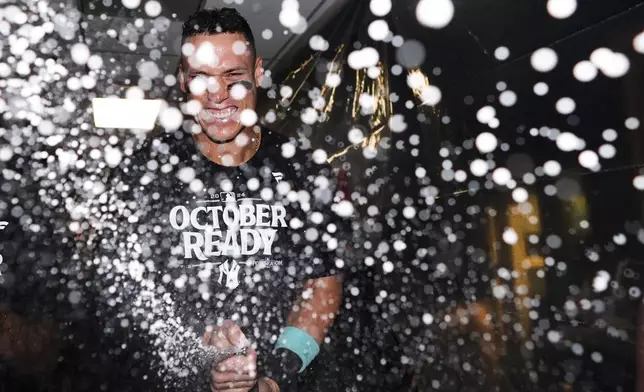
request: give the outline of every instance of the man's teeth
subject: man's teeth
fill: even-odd
[[[228,109],[216,110],[212,109],[208,109],[207,112],[214,118],[219,119],[223,119],[227,118],[231,116],[235,113],[237,109],[235,108],[226,108]]]

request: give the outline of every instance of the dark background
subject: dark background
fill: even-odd
[[[414,15],[416,1],[397,1],[386,19],[394,33],[421,42],[427,52],[420,68],[442,92],[442,101],[434,107],[404,107],[407,99],[419,104],[406,84],[407,69],[399,77],[390,73],[397,51],[391,45],[371,43],[365,29],[373,18],[366,1],[349,2],[314,31],[329,40],[329,51],[315,55],[307,67],[291,79],[290,74],[313,54],[306,46],[272,65],[274,89],[279,96],[279,83],[302,87],[301,96],[285,107],[267,95],[259,105],[264,111],[277,106],[284,119],[269,126],[332,153],[347,150],[331,163],[348,177],[349,190],[365,197],[353,221],[354,248],[347,272],[345,302],[327,349],[335,368],[310,375],[325,382],[327,390],[368,390],[630,391],[635,389],[639,297],[628,294],[631,287],[642,289],[642,198],[631,182],[641,169],[642,127],[630,131],[623,123],[629,116],[643,120],[643,55],[633,50],[632,39],[643,30],[644,10],[641,0],[579,1],[577,10],[569,19],[557,20],[548,15],[544,1],[455,0],[455,19],[441,31],[419,26]],[[1,218],[10,222],[2,233],[1,331],[1,390],[103,391],[152,389],[155,381],[141,377],[156,372],[147,366],[145,345],[124,330],[106,328],[112,316],[90,284],[77,304],[69,301],[71,277],[87,279],[91,271],[75,270],[71,262],[82,238],[66,232],[68,213],[39,207],[41,183],[23,181],[4,181]],[[310,104],[305,93],[318,86],[338,46],[355,47],[356,42],[378,48],[391,92],[400,95],[390,114],[404,114],[408,127],[404,133],[392,133],[385,126],[377,140],[389,139],[391,148],[379,146],[376,160],[365,160],[360,148],[348,148],[347,130],[358,123],[370,135],[369,116],[353,118],[347,110],[353,98],[355,72],[343,64],[344,78],[327,122],[312,127],[300,123],[299,111]],[[469,162],[481,155],[470,145],[478,133],[491,129],[475,120],[478,108],[493,104],[502,125],[491,131],[509,147],[507,153],[498,148],[492,156],[497,165],[508,167],[516,179],[553,159],[563,166],[560,177],[539,176],[533,185],[523,185],[530,193],[538,226],[511,212],[516,206],[509,190],[477,183],[442,180],[444,148],[454,168],[469,171]],[[594,173],[578,165],[576,152],[561,152],[552,140],[528,134],[530,129],[545,126],[575,133],[595,152],[607,127],[617,130],[616,157],[601,161],[602,169]],[[600,74],[588,84],[575,80],[571,69],[601,46],[628,55],[631,70],[618,80]],[[520,274],[506,283],[512,292],[520,284],[526,285],[533,305],[527,309],[520,294],[500,299],[493,295],[491,281],[503,283],[497,272],[501,267]],[[542,75],[531,68],[530,55],[540,46],[555,49],[560,59],[554,71]],[[116,5],[84,2],[78,7],[82,15],[135,16]],[[180,21],[203,4],[185,1],[164,5],[163,16]],[[517,94],[518,102],[509,109],[498,104],[497,83],[501,81]],[[18,204],[44,226],[36,235],[23,229],[30,223],[11,216]],[[514,227],[527,249],[522,252],[500,240],[506,226]],[[35,163],[26,156],[1,163],[28,176]],[[555,103],[563,95],[575,99],[576,111],[567,117],[556,112]],[[606,291],[593,292],[593,279],[601,269],[611,274],[611,284]],[[440,191],[433,205],[428,207],[418,192],[429,183]],[[531,91],[539,80],[548,83],[550,93],[540,98]],[[495,60],[494,50],[501,45],[511,49],[506,61]],[[404,205],[415,205],[418,213],[413,219],[402,216]],[[176,90],[153,90],[158,96],[178,97]],[[382,264],[388,260],[394,263],[394,273],[383,274]],[[413,174],[418,167],[426,168],[428,183]],[[546,237],[558,235],[562,246],[549,246]],[[556,184],[558,195],[546,196],[544,187]],[[397,252],[392,246],[397,239],[406,242],[407,248]],[[615,243],[614,236],[621,233],[628,238],[624,246]],[[547,338],[552,330],[563,336],[557,344]],[[433,314],[433,324],[422,323],[423,313]],[[583,299],[593,302],[591,310],[582,310]],[[529,234],[540,235],[536,245],[528,242]],[[378,213],[369,217],[367,206],[377,206]],[[388,244],[388,250],[374,253],[380,243]],[[534,266],[526,268],[520,262],[529,257]],[[412,134],[420,138],[417,147],[409,141]],[[457,235],[457,241],[448,241],[449,232]],[[364,262],[367,256],[375,257],[373,265]],[[419,217],[422,210],[429,212],[427,220]],[[359,288],[359,296],[352,295],[351,287]],[[584,347],[581,355],[573,344]],[[587,220],[587,230],[578,223]],[[545,264],[549,256],[555,265]]]

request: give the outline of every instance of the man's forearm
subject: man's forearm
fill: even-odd
[[[304,330],[321,345],[329,329],[332,325],[335,317],[340,307],[342,300],[342,275],[337,275],[328,277],[313,279],[306,282],[302,292],[296,300],[288,318],[288,325],[294,327]]]
[[[278,383],[274,384],[269,380],[261,379],[257,386],[258,392],[276,392],[282,389],[289,391],[298,390],[296,373],[303,371],[317,353],[319,346],[311,351],[311,347],[322,344],[341,304],[342,290],[342,276],[332,276],[323,278],[313,279],[306,282],[302,291],[296,299],[287,321],[288,327],[295,327],[290,329],[286,329],[280,338],[279,349],[274,356],[270,356],[267,363],[268,375]]]

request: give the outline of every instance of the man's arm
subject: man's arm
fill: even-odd
[[[332,325],[341,303],[342,293],[342,275],[332,276],[308,280],[305,283],[300,296],[296,299],[287,321],[288,326],[297,328],[306,332],[321,346],[329,329]],[[274,381],[267,377],[259,378],[255,391],[264,392],[277,392],[279,387]],[[230,345],[237,344],[238,337],[227,329],[225,335],[231,335],[228,339]],[[241,334],[241,330],[236,326],[237,335]],[[244,363],[235,365],[237,370]],[[218,381],[217,377],[213,374],[213,380]],[[225,379],[226,384],[232,380]],[[212,391],[219,390],[213,386]]]
[[[326,277],[308,280],[305,284],[301,296],[297,298],[288,318],[288,325],[303,330],[316,340],[317,344],[322,344],[329,329],[332,325],[336,314],[340,308],[342,297],[342,276],[340,275]]]
[[[350,230],[346,231],[348,221],[337,216],[333,209],[333,204],[340,200],[340,196],[344,196],[349,190],[343,188],[338,195],[338,186],[334,172],[330,165],[325,164],[315,168],[320,171],[313,179],[309,178],[310,193],[312,197],[311,210],[323,214],[323,222],[310,221],[323,233],[334,236],[339,243],[332,247],[327,248],[328,244],[318,244],[317,250],[324,261],[321,266],[324,271],[318,275],[323,277],[310,279],[306,281],[299,297],[295,301],[288,318],[288,327],[294,327],[309,335],[308,339],[314,339],[318,346],[322,344],[341,306],[343,287],[343,277],[336,264],[336,257],[343,246],[344,241],[348,240]],[[305,368],[312,359],[310,355],[304,364]],[[290,336],[298,341],[300,337],[296,334]],[[331,231],[325,231],[332,226],[336,228]],[[309,217],[314,215],[309,212]]]
[[[322,344],[329,329],[332,325],[336,314],[341,306],[343,287],[343,276],[336,271],[330,272],[335,268],[334,257],[335,251],[327,249],[322,257],[326,260],[326,271],[336,274],[329,276],[307,280],[299,298],[297,298],[288,318],[288,325],[303,330],[313,337],[318,344]],[[332,204],[338,201],[337,191],[341,191],[342,198],[348,198],[348,184],[344,183],[338,184],[333,170],[330,165],[326,164],[319,167],[321,177],[329,181],[320,189],[311,190],[315,204],[325,217],[325,225],[331,223],[337,226],[335,234],[343,239],[348,236],[347,226],[348,222],[338,217],[333,210]],[[331,196],[326,200],[320,195],[319,190],[329,191]],[[316,180],[311,182],[315,186]]]
[[[293,327],[309,335],[316,342],[318,346],[322,344],[333,322],[342,302],[342,275],[335,275],[306,281],[299,297],[295,299],[287,321],[287,327]],[[261,392],[267,391],[276,392],[282,387],[289,391],[297,387],[291,384],[296,373],[300,371],[303,363],[300,356],[293,351],[288,350],[290,355],[286,357],[273,357],[270,366],[275,372],[277,367],[282,369],[277,372],[283,375],[288,375],[286,379],[280,377],[274,380],[280,382],[276,384],[270,377],[261,377],[257,390]],[[297,351],[297,348],[292,348]]]
[[[346,220],[335,214],[333,206],[338,200],[335,173],[329,164],[314,164],[315,159],[306,154],[294,160],[303,164],[292,173],[293,178],[299,178],[310,196],[310,200],[305,200],[302,206],[302,219],[307,227],[317,229],[322,238],[311,245],[315,255],[323,262],[308,265],[313,271],[307,271],[308,276],[302,276],[305,280],[299,295],[293,299],[293,304],[289,312],[286,325],[265,365],[266,375],[275,381],[282,390],[293,391],[298,389],[298,380],[297,373],[304,371],[318,353],[334,321],[342,303],[343,283],[342,268],[335,262],[350,234],[344,232]],[[308,260],[311,256],[306,256],[302,260]]]

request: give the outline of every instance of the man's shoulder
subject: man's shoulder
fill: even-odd
[[[274,148],[273,154],[277,155],[281,161],[288,163],[288,165],[295,168],[298,172],[311,174],[316,173],[331,175],[333,172],[330,164],[324,159],[320,162],[320,157],[324,157],[326,153],[321,153],[319,157],[314,156],[316,151],[311,148],[302,146],[295,138],[284,135],[268,129],[264,128],[262,134],[268,146]]]
[[[142,187],[149,191],[172,187],[172,181],[176,180],[173,175],[177,170],[188,162],[189,152],[185,147],[186,141],[171,134],[162,135],[149,137],[123,149],[123,156],[118,166],[109,168],[108,182],[118,193],[136,188]]]
[[[261,132],[262,138],[262,142],[269,150],[269,154],[275,154],[283,151],[291,146],[297,149],[297,144],[294,139],[270,129],[263,127]]]

